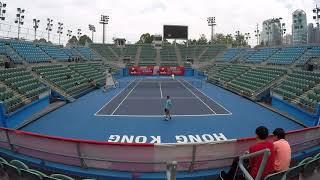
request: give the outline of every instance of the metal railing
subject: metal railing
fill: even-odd
[[[22,131],[0,128],[0,148],[12,151],[24,155],[47,161],[77,166],[85,168],[96,168],[120,171],[139,172],[163,172],[167,170],[167,162],[177,161],[177,165],[173,168],[181,171],[192,171],[225,167],[230,166],[234,158],[243,154],[251,145],[255,143],[255,138],[201,143],[179,144],[180,143],[166,144],[140,144],[114,143],[78,140],[56,137],[46,136]],[[287,138],[291,146],[293,153],[298,152],[316,146],[320,144],[320,127],[315,127],[302,130],[294,131],[287,134]]]
[[[240,170],[242,171],[244,175],[247,180],[260,180],[266,165],[268,158],[269,157],[271,153],[269,149],[265,149],[253,153],[242,155],[244,156],[240,156],[238,165],[239,165]],[[254,157],[260,156],[263,155],[263,158],[258,171],[256,178],[254,179],[247,170],[244,166],[243,162],[246,158],[247,159]]]

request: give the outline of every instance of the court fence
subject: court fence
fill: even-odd
[[[234,157],[241,155],[255,142],[255,138],[249,138],[217,142],[184,144],[175,143],[169,144],[137,144],[100,142],[83,140],[77,140],[50,136],[46,136],[28,132],[3,128],[0,128],[0,148],[12,151],[19,154],[41,159],[44,161],[48,161],[87,168],[95,168],[119,171],[140,172],[165,172],[167,168],[167,162],[177,161],[177,171],[192,171],[225,167],[231,164]],[[287,138],[291,145],[293,153],[311,148],[320,144],[320,126],[300,130],[292,131],[287,134]]]

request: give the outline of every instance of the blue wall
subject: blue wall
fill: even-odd
[[[5,114],[3,110],[3,104],[1,104],[1,108],[2,110],[0,115],[1,121],[1,126],[5,127],[14,128],[19,124],[25,120],[30,117],[37,112],[41,111],[43,109],[49,105],[49,96],[46,96],[42,98],[29,104],[22,107],[14,112],[13,112],[9,114]]]
[[[272,106],[280,111],[285,112],[299,120],[304,124],[308,126],[315,126],[319,118],[319,114],[312,114],[296,106],[277,97],[273,96],[272,97]]]

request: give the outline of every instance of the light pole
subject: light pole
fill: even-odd
[[[245,42],[248,44],[250,43],[248,42],[250,38],[251,39],[250,33],[245,33],[244,38],[245,38]]]
[[[72,31],[71,30],[67,30],[68,41],[69,39],[70,41],[71,35],[72,37]]]
[[[61,34],[63,33],[63,23],[59,22],[58,23],[58,30],[57,31],[58,35],[59,45],[60,45]]]
[[[209,17],[207,18],[208,26],[212,27],[211,28],[211,45],[213,43],[214,35],[214,28],[216,25],[215,17]]]
[[[235,38],[237,47],[240,46],[241,42],[240,41],[240,31],[236,31],[235,34]]]
[[[0,2],[0,20],[3,21],[5,20],[5,16],[4,16],[6,12],[6,3],[4,3]],[[1,32],[1,27],[0,30]],[[1,22],[0,24],[1,26]]]
[[[94,36],[94,32],[96,32],[96,29],[94,25],[90,24],[89,25],[89,29],[92,33],[92,43],[94,40],[93,41]]]
[[[17,8],[17,11],[15,23],[18,24],[18,40],[20,37],[21,25],[25,24],[24,23],[24,18],[25,18],[24,14],[25,10],[20,8]]]
[[[34,40],[36,40],[37,34],[37,30],[39,27],[40,20],[36,19],[33,19],[33,21],[34,27],[33,25],[34,31]]]
[[[46,29],[48,32],[48,37],[47,41],[49,42],[50,38],[50,31],[52,31],[53,24],[53,20],[49,18],[47,18],[47,25]]]
[[[283,39],[285,38],[283,38],[285,33],[286,33],[285,23],[280,23],[280,27],[281,39],[281,44],[283,44]]]
[[[103,44],[105,44],[105,25],[109,23],[109,19],[110,19],[108,15],[101,15],[101,18],[99,23],[103,25]]]
[[[78,29],[77,32],[78,39],[79,41],[82,34],[81,29]]]
[[[320,18],[320,8],[317,7],[317,4],[316,6],[313,10],[314,15],[313,18],[316,22],[317,26],[318,31],[320,28],[319,24]]]
[[[254,30],[255,36],[257,41],[257,45],[259,45],[260,37],[261,36],[258,24],[256,26],[256,30]]]

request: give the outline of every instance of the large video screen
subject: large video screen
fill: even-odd
[[[188,39],[188,26],[171,25],[164,25],[163,30],[163,35],[164,39]]]

